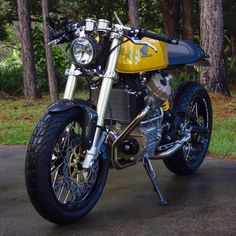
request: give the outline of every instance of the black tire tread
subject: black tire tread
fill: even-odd
[[[78,213],[71,213],[67,212],[59,206],[54,197],[52,191],[45,183],[44,178],[48,178],[46,173],[43,177],[42,172],[43,168],[46,168],[43,159],[50,155],[49,151],[50,151],[52,143],[55,141],[55,137],[58,137],[61,131],[60,129],[68,118],[72,116],[79,113],[78,109],[74,108],[65,112],[59,113],[46,113],[41,119],[36,126],[34,130],[28,146],[25,163],[25,175],[27,191],[31,201],[35,208],[41,216],[50,221],[57,224],[65,224],[73,222],[79,219],[83,216],[88,213],[88,211],[78,216]],[[109,161],[106,167],[108,170]],[[105,179],[106,179],[108,171],[107,171]],[[47,192],[51,191],[51,195]],[[92,207],[97,203],[95,202]]]
[[[52,142],[52,138],[51,136],[57,132],[59,125],[63,120],[62,113],[55,116],[47,112],[41,119],[36,126],[29,143],[27,152],[26,156],[25,167],[25,174],[27,189],[29,195],[32,202],[34,206],[41,215],[45,218],[49,220],[55,219],[56,222],[64,222],[64,219],[58,219],[58,216],[54,210],[54,207],[49,203],[45,208],[45,201],[43,201],[43,196],[40,195],[42,194],[39,190],[40,180],[37,175],[38,162],[39,164],[42,158],[44,158],[47,153],[45,152],[50,148],[47,144]]]
[[[173,108],[176,112],[185,113],[186,113],[189,105],[195,94],[199,93],[203,93],[205,97],[208,101],[208,103],[210,111],[209,112],[211,117],[212,110],[209,96],[204,87],[198,83],[194,82],[188,82],[181,85],[180,86],[175,95],[174,99]],[[186,163],[185,158],[184,160],[182,149],[181,149],[172,156],[167,159],[164,159],[163,161],[166,167],[172,172],[180,176],[187,175],[192,173],[196,171],[199,167],[204,159],[204,157],[201,162],[197,163],[199,164],[193,168],[190,168]],[[210,130],[211,132],[211,128],[210,126]]]

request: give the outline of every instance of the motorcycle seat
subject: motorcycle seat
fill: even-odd
[[[191,64],[198,63],[196,62],[204,61],[204,59],[208,57],[202,48],[201,48],[193,42],[191,41],[183,40],[179,40],[179,41],[178,45],[168,44],[167,43],[168,61],[168,66],[170,67],[174,67],[182,65]]]

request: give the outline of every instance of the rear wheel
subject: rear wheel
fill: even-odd
[[[82,146],[81,137],[82,129],[80,125],[82,121],[79,110],[75,108],[62,113],[46,114],[37,125],[31,139],[27,153],[25,167],[25,173],[27,190],[30,198],[35,208],[43,217],[52,222],[59,224],[63,224],[70,223],[81,218],[89,212],[94,206],[98,200],[103,190],[108,173],[109,165],[109,160],[106,153],[105,146],[102,147],[103,151],[91,169],[87,170],[83,169],[82,165],[85,155],[85,151]]]
[[[181,94],[174,101],[174,110],[182,114],[184,118],[180,133],[184,133],[191,129],[195,128],[196,132],[192,132],[191,136],[191,140],[181,149],[177,152],[171,157],[167,159],[163,160],[167,168],[174,173],[178,175],[184,175],[192,173],[198,169],[202,163],[206,155],[210,141],[212,126],[212,111],[210,99],[208,94],[204,87],[197,83],[189,83],[184,89]]]

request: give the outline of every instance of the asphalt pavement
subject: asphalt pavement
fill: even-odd
[[[232,160],[224,160],[208,158],[197,172],[190,176],[180,177],[176,176],[167,170],[161,162],[155,162],[155,168],[159,177],[161,188],[165,195],[169,201],[169,205],[165,207],[161,206],[158,201],[145,171],[141,164],[121,171],[111,170],[104,193],[95,208],[82,220],[71,225],[63,226],[58,226],[48,222],[39,216],[32,206],[27,195],[24,180],[24,161],[26,150],[26,146],[0,146],[0,236],[10,235],[17,236],[46,235],[55,236],[61,235],[65,236],[72,235],[94,235],[99,236],[116,235],[123,236],[127,235],[131,236],[146,235],[179,235],[183,236],[202,235],[236,235],[236,161]]]

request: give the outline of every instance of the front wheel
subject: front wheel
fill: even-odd
[[[194,127],[200,130],[205,130],[208,132],[192,132],[191,136],[191,140],[181,149],[168,159],[163,160],[165,165],[169,170],[178,175],[185,175],[190,174],[194,172],[199,168],[203,161],[206,155],[210,141],[211,134],[212,128],[212,109],[210,99],[208,94],[204,87],[199,84],[194,82],[191,82],[186,84],[183,89],[180,89],[180,92],[173,102],[173,107],[176,112],[180,113],[181,116],[183,116],[183,121],[182,126],[180,132],[184,134],[187,130],[191,130]]]
[[[81,125],[82,119],[81,114],[77,108],[75,108],[59,113],[48,113],[43,117],[34,130],[31,140],[29,144],[25,164],[25,175],[28,194],[35,208],[41,216],[50,221],[57,224],[65,224],[73,222],[81,218],[89,212],[94,207],[100,196],[104,188],[108,173],[109,167],[109,160],[106,153],[105,146],[102,146],[103,151],[91,169],[87,170],[83,169],[82,165],[85,155],[81,140],[82,129]]]

